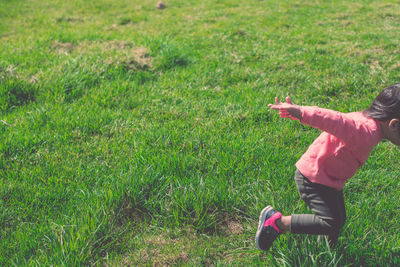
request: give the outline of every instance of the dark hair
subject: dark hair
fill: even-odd
[[[374,100],[370,107],[362,112],[366,115],[371,118],[376,119],[381,121],[390,120],[394,118],[400,119],[400,83],[397,83],[385,88]]]

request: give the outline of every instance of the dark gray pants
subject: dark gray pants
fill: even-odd
[[[310,208],[314,214],[293,214],[291,218],[291,232],[294,233],[327,235],[330,243],[332,245],[336,244],[340,230],[345,223],[346,215],[345,206],[343,196],[343,192],[323,185],[310,182],[308,179],[297,170],[295,174],[295,180],[300,196]]]

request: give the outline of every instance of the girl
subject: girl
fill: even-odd
[[[342,190],[345,182],[354,175],[359,168],[365,163],[371,151],[382,139],[386,139],[396,145],[400,145],[400,82],[384,89],[375,99],[370,107],[362,112],[342,113],[331,110],[308,106],[299,106],[292,103],[288,96],[285,103],[280,103],[276,97],[276,105],[268,104],[271,109],[278,110],[281,117],[299,120],[301,124],[306,124],[324,131],[311,145],[296,164],[295,180],[299,194],[314,214],[294,214],[290,216],[284,216],[269,205],[261,211],[258,228],[256,235],[256,244],[259,249],[267,251],[279,234],[289,231],[295,233],[327,235],[331,246],[337,243],[339,232],[346,220],[346,213]]]

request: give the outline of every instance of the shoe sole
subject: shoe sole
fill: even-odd
[[[267,206],[262,210],[260,214],[258,228],[255,239],[256,245],[258,249],[262,250],[259,245],[259,239],[262,228],[265,222],[267,213],[274,208],[270,207],[272,206]]]

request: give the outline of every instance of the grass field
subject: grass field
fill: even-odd
[[[282,119],[266,107],[277,96],[281,98],[289,95],[296,104],[320,106],[346,112],[366,109],[380,90],[400,80],[400,3],[396,1],[312,1],[166,0],[167,9],[156,9],[156,1],[142,0],[90,1],[0,0],[0,265],[76,266],[175,265],[351,266],[400,265],[399,149],[388,143],[381,143],[375,148],[367,162],[344,188],[348,219],[336,249],[329,249],[325,241],[315,236],[283,234],[266,256],[255,249],[254,239],[259,213],[266,204],[273,205],[285,214],[310,212],[299,197],[293,180],[295,163],[319,132],[298,122]]]

